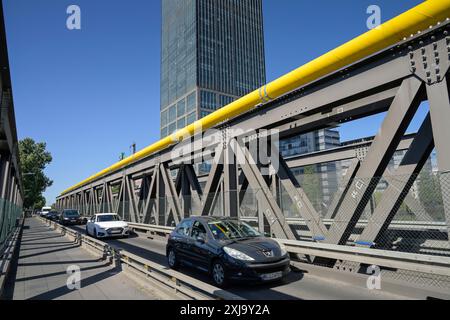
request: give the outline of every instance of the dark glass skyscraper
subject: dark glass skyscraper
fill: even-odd
[[[186,126],[242,96],[264,85],[266,81],[265,72],[264,40],[263,31],[262,0],[162,0],[162,42],[161,65],[161,136],[164,137]]]

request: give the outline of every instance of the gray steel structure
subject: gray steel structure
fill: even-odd
[[[274,237],[282,239],[296,239],[296,234],[288,223],[279,204],[281,186],[287,192],[310,233],[310,240],[340,245],[355,245],[371,247],[379,241],[391,223],[402,202],[407,198],[409,189],[434,148],[437,154],[445,213],[446,225],[450,226],[450,145],[448,141],[450,134],[450,104],[448,88],[448,73],[450,54],[449,22],[448,21],[305,86],[301,87],[282,97],[216,127],[221,137],[214,137],[215,133],[205,134],[201,139],[204,144],[193,144],[192,152],[184,157],[185,163],[174,162],[171,147],[61,196],[57,198],[58,208],[77,208],[87,215],[103,211],[117,212],[132,222],[170,226],[191,215],[212,215],[218,202],[226,216],[239,217],[241,204],[246,192],[257,190],[254,195],[258,203],[258,223],[260,228],[269,230]],[[279,171],[270,176],[263,176],[260,170],[268,166],[264,159],[253,159],[246,144],[252,139],[263,140],[266,130],[278,129],[281,138],[307,133],[383,112],[387,113],[379,132],[372,140],[325,151],[285,159],[279,155]],[[322,218],[311,204],[302,187],[292,173],[292,169],[307,165],[325,163],[345,159],[351,161],[344,183],[325,216],[334,219],[327,227]],[[407,153],[398,168],[389,174],[404,177],[386,192],[358,238],[351,239],[355,228],[396,151],[408,149]],[[421,103],[429,100],[429,113],[416,135],[404,135]],[[191,161],[207,154],[215,158],[209,175],[201,178],[196,175]],[[277,145],[269,141],[267,145],[273,155],[278,153]],[[201,185],[202,178],[206,179],[203,189]],[[136,190],[137,180],[142,185]],[[176,180],[171,178],[176,171]],[[236,157],[244,161],[233,161]]]
[[[215,0],[162,0],[161,87],[161,136],[165,137],[246,94],[262,86],[266,83],[263,27],[262,0]]]
[[[12,225],[16,226],[15,216],[22,206],[23,200],[23,195],[22,180],[21,176],[17,134],[11,83],[9,63],[2,2],[0,2],[0,201],[0,250],[8,233],[12,231]]]

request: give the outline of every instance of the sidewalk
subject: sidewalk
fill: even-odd
[[[17,266],[13,267],[7,293],[10,299],[19,300],[144,300],[157,300],[165,298],[156,291],[141,286],[136,282],[130,279],[122,273],[116,273],[110,265],[105,261],[100,260],[93,256],[85,250],[77,246],[58,232],[54,231],[36,218],[28,218],[25,222],[20,248]],[[78,266],[81,271],[81,290],[70,290],[66,284],[69,277],[66,269],[70,266]]]

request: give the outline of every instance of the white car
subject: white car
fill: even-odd
[[[120,218],[117,214],[113,213],[103,213],[101,214],[97,214],[89,219],[86,225],[86,234],[98,238],[121,237],[129,237],[130,231],[128,224]]]

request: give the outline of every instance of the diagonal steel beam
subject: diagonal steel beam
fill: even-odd
[[[394,173],[399,181],[392,181],[384,192],[380,201],[364,230],[355,243],[361,246],[370,246],[377,245],[384,233],[387,229],[398,211],[405,198],[408,194],[410,189],[430,155],[434,147],[430,115],[428,115],[424,121],[410,148],[402,160],[400,165]]]
[[[362,163],[350,188],[344,198],[336,216],[335,220],[326,237],[326,242],[334,244],[346,244],[351,234],[353,229],[360,218],[376,187],[380,178],[385,171],[400,141],[423,99],[424,94],[423,89],[424,86],[420,79],[413,77],[404,80],[384,120],[380,130],[371,146],[370,151]]]
[[[223,173],[223,169],[224,153],[222,148],[217,152],[213,162],[212,167],[210,172],[208,178],[205,188],[203,192],[202,203],[202,211],[201,216],[209,216],[212,210],[214,208],[212,207],[218,186],[220,182]]]
[[[427,86],[427,94],[430,106],[431,119],[432,123],[434,140],[436,145],[437,159],[440,174],[439,178],[441,187],[444,209],[449,237],[450,242],[450,193],[447,191],[450,190],[450,145],[449,141],[450,133],[450,127],[449,123],[450,119],[450,98],[448,84],[448,78],[444,78],[442,81],[432,85]]]
[[[228,144],[224,151],[223,181],[224,188],[222,189],[224,201],[224,212],[225,216],[238,218],[240,216],[239,207],[238,182],[238,169],[235,154]]]
[[[423,206],[421,202],[419,202],[412,194],[410,190],[406,196],[404,200],[404,202],[408,208],[412,211],[416,217],[417,220],[428,221],[433,221],[433,219],[426,210]],[[387,169],[385,174],[384,177],[387,183],[390,185],[392,184],[393,187],[396,187],[396,182],[393,175],[389,169]]]
[[[323,223],[320,216],[315,209],[290,169],[280,154],[279,159],[279,165],[278,176],[282,185],[283,185],[293,203],[296,207],[300,215],[305,221],[311,233],[314,240],[324,240],[328,230]]]
[[[125,188],[128,201],[124,201],[129,203],[127,205],[129,216],[131,220],[131,222],[138,222],[136,208],[135,197],[134,192],[135,194],[134,185],[134,181],[131,176],[127,176],[126,178],[125,176]]]
[[[199,207],[201,204],[201,197],[203,196],[203,192],[194,169],[192,165],[188,164],[184,167],[185,172],[187,180],[188,179],[189,183],[192,188],[191,193],[192,199]]]
[[[149,224],[151,219],[151,214],[155,205],[156,205],[157,177],[157,173],[159,169],[159,166],[156,166],[153,171],[151,176],[149,176],[150,182],[148,189],[148,192],[145,201],[143,211],[143,215],[144,223]],[[155,219],[156,221],[156,216]]]
[[[123,198],[123,190],[124,186],[123,183],[123,179],[120,184],[118,196],[117,195],[116,203],[114,205],[114,211],[119,214],[120,207],[122,196]]]
[[[287,223],[285,219],[284,215],[260,171],[248,149],[244,147],[242,142],[234,139],[234,143],[230,143],[233,150],[236,155],[238,164],[241,166],[242,170],[247,178],[252,189],[257,190],[256,198],[260,201],[264,214],[270,226],[272,231],[277,238],[286,239],[296,239],[294,234]]]
[[[176,224],[180,223],[180,218],[182,215],[182,211],[175,185],[172,179],[170,174],[170,170],[167,164],[160,164],[160,174],[164,183],[166,192],[166,198],[169,205],[169,215],[171,211]]]
[[[342,182],[331,203],[329,207],[325,216],[325,219],[334,219],[335,215],[336,215],[339,208],[349,189],[358,169],[359,169],[361,163],[359,159],[356,158],[351,160],[351,163],[349,167],[346,171]]]

